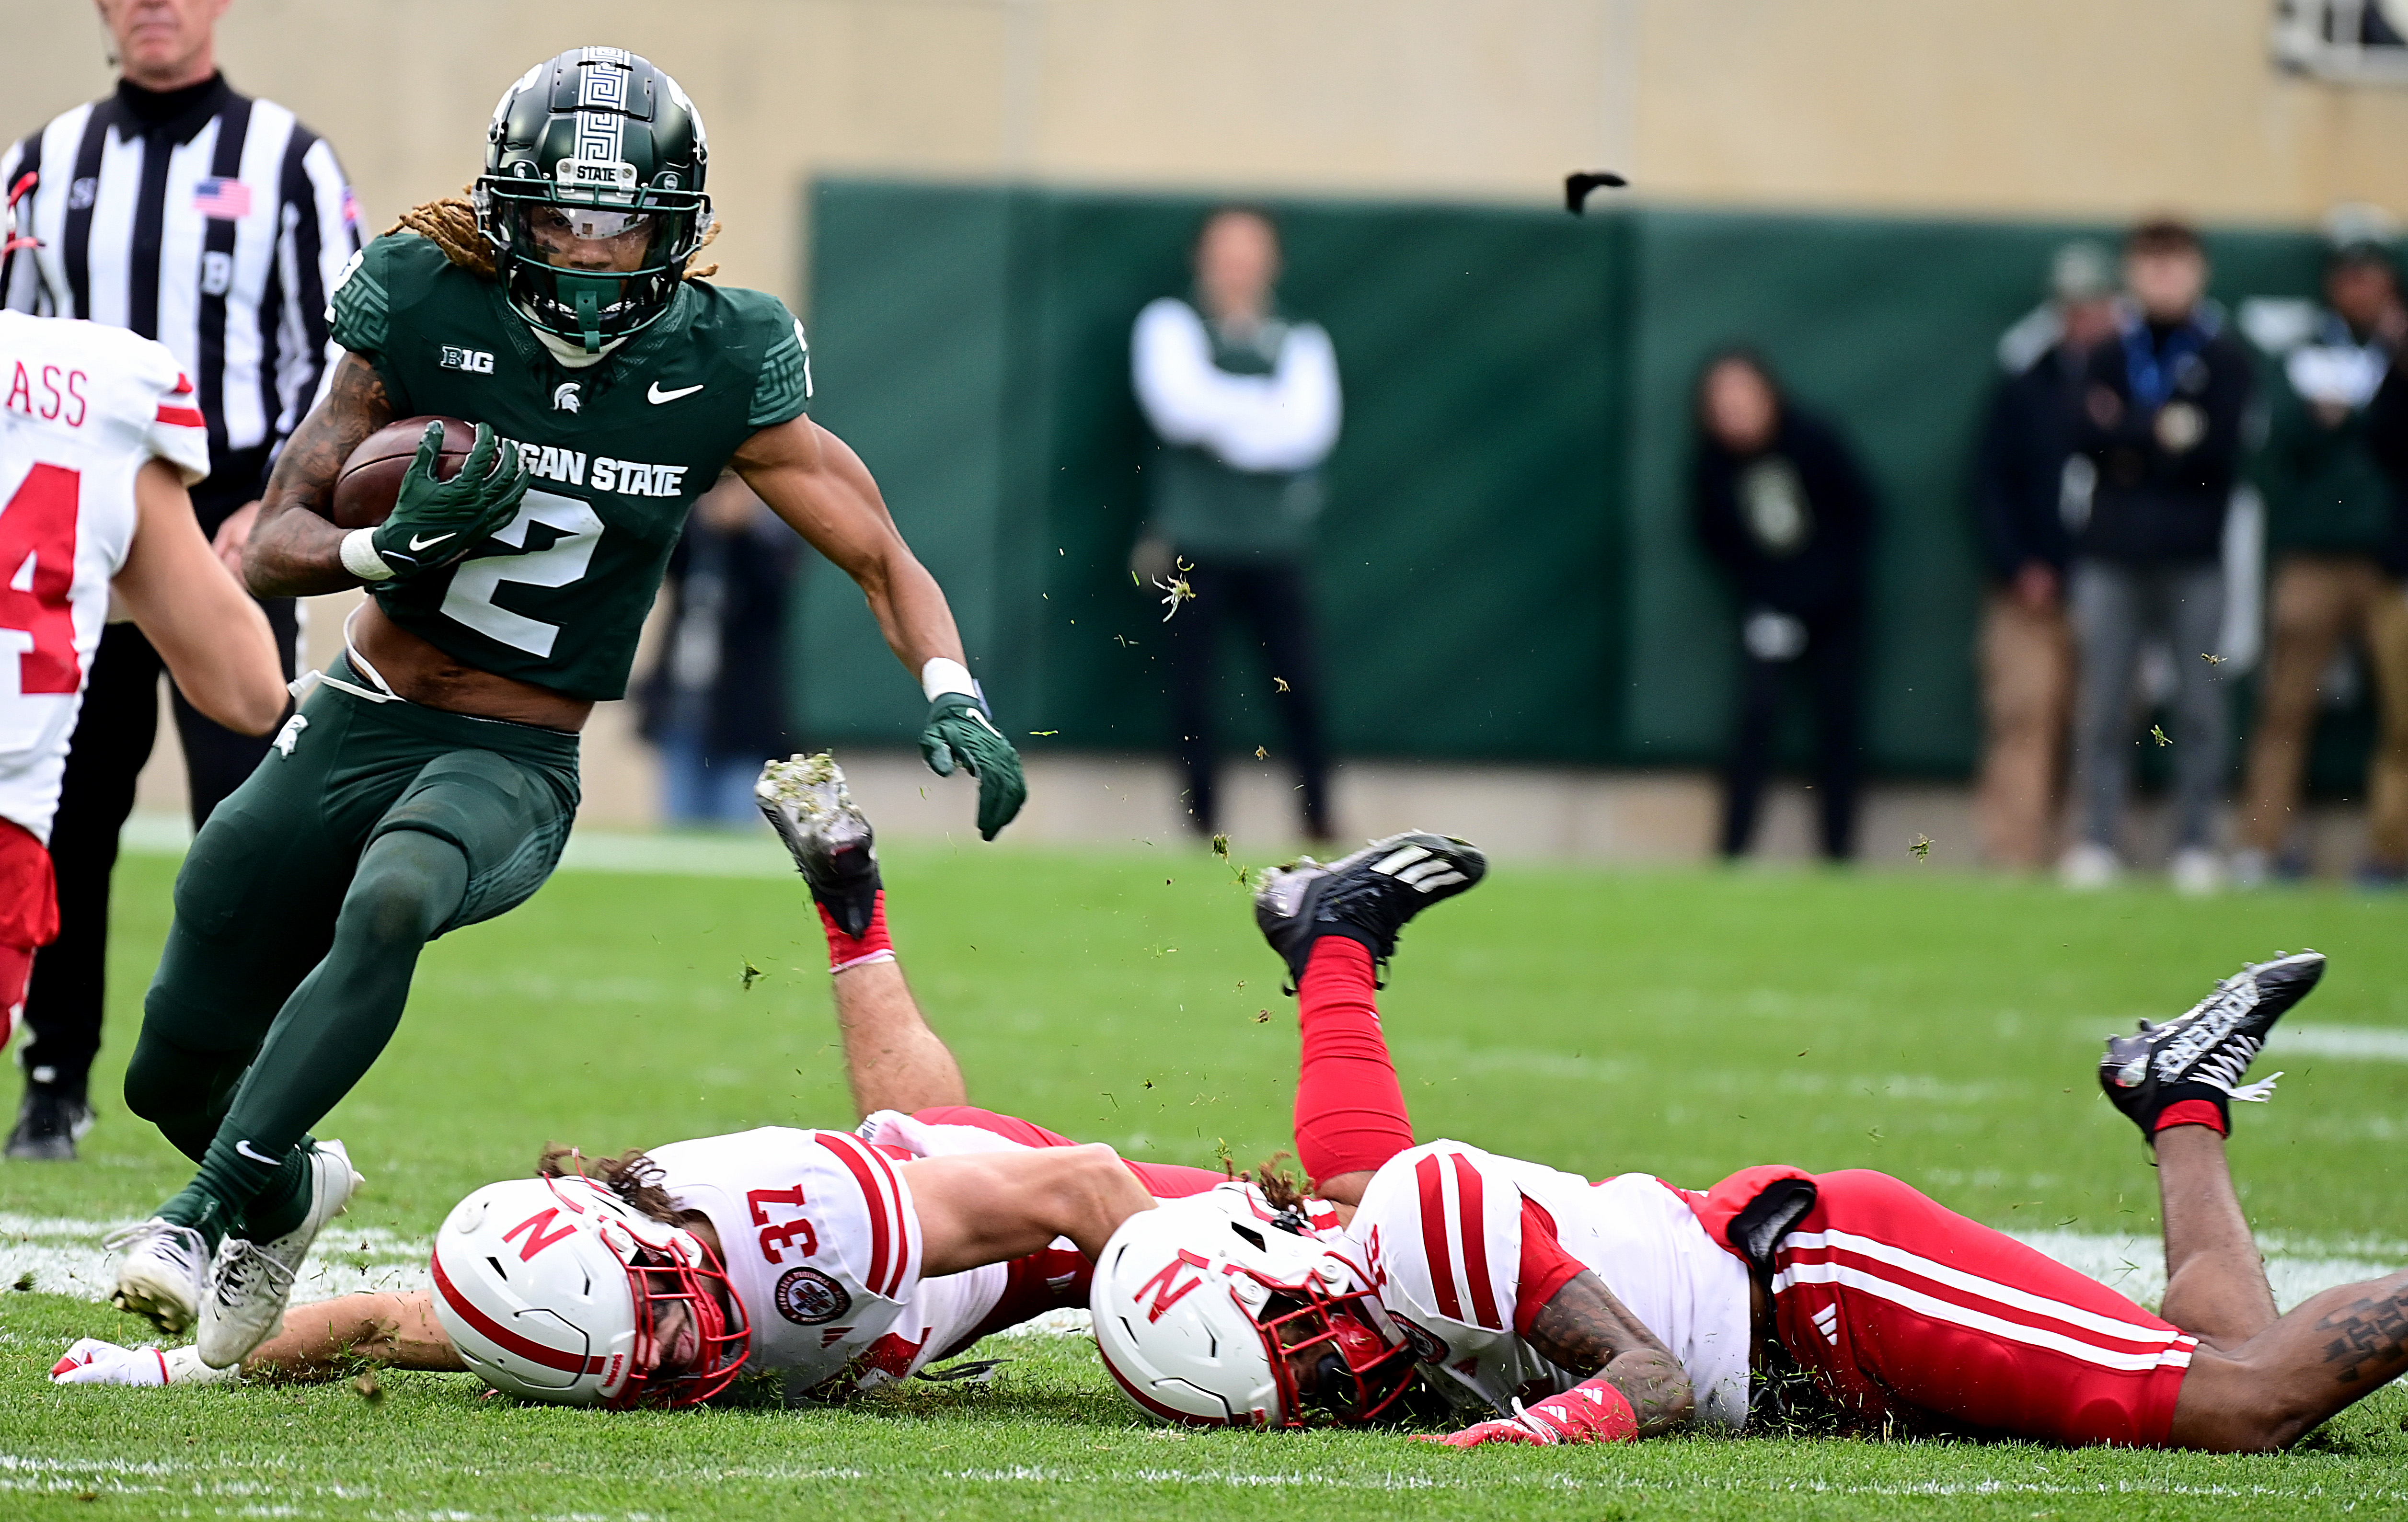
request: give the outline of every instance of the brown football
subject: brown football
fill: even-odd
[[[474,426],[454,418],[419,417],[394,421],[364,440],[348,457],[336,482],[332,508],[333,522],[346,530],[381,525],[394,507],[403,478],[413,460],[427,424],[440,422],[444,429],[441,448],[435,466],[437,479],[449,479],[458,473],[474,441]]]

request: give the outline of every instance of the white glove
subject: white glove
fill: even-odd
[[[131,1348],[89,1337],[76,1342],[50,1372],[55,1384],[139,1387],[213,1383],[236,1377],[238,1368],[212,1369],[201,1362],[196,1347],[185,1346],[163,1350],[152,1347]]]
[[[77,1341],[50,1371],[53,1383],[64,1385],[99,1385],[158,1387],[169,1382],[165,1356],[156,1348],[129,1348],[96,1339],[86,1338]]]

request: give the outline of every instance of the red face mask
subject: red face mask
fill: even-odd
[[[609,1404],[612,1410],[646,1405],[673,1409],[702,1403],[732,1384],[749,1357],[749,1325],[725,1274],[706,1245],[704,1265],[691,1268],[654,1249],[641,1248],[627,1271],[637,1312],[637,1368]]]

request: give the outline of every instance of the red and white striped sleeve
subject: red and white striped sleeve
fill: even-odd
[[[1524,1225],[1524,1196],[1497,1158],[1463,1144],[1441,1141],[1416,1146],[1398,1155],[1376,1173],[1347,1231],[1366,1247],[1381,1303],[1401,1326],[1424,1363],[1453,1365],[1480,1358],[1498,1343],[1515,1338]]]
[[[177,468],[187,488],[205,478],[210,471],[208,433],[190,378],[177,371],[172,383],[156,390],[152,416],[143,430],[143,437],[150,453]]]

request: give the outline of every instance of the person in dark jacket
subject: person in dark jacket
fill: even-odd
[[[2076,838],[2060,866],[2069,887],[2102,887],[2122,871],[2118,845],[2136,741],[2143,737],[2133,703],[2134,679],[2145,642],[2163,639],[2172,652],[2176,687],[2171,721],[2176,813],[2172,878],[2178,891],[2211,892],[2223,879],[2212,831],[2228,753],[2228,718],[2218,672],[2225,598],[2222,544],[2225,517],[2240,462],[2243,417],[2253,384],[2251,359],[2202,298],[2209,268],[2196,233],[2181,222],[2159,219],[2138,225],[2126,240],[2125,273],[2129,300],[2115,338],[2093,349],[2073,442],[2098,473],[2088,519],[2076,535],[2071,600],[2081,661],[2073,759]]]
[[[2314,337],[2286,354],[2273,377],[2269,435],[2258,465],[2273,562],[2269,647],[2248,751],[2241,849],[2234,860],[2235,881],[2252,887],[2272,874],[2300,875],[2293,832],[2321,678],[2344,639],[2361,646],[2373,679],[2381,730],[2368,783],[2370,842],[2364,875],[2391,883],[2408,875],[2408,594],[2399,487],[2384,462],[2380,431],[2398,432],[2399,349],[2408,334],[2386,226],[2341,207],[2328,224],[2327,310]]]
[[[658,660],[641,690],[641,733],[661,750],[663,821],[674,825],[757,825],[753,784],[763,762],[794,748],[788,731],[784,650],[791,592],[798,566],[795,538],[739,478],[729,475],[698,501],[670,561],[664,585],[667,634]]]
[[[2088,458],[2072,454],[2072,434],[2092,348],[2116,333],[2109,255],[2094,243],[2071,243],[2058,250],[2052,272],[2051,302],[2000,340],[2000,361],[2008,374],[1998,389],[1980,444],[1974,480],[1974,526],[1988,586],[1979,648],[1985,740],[1975,796],[1975,818],[1989,861],[2028,870],[2051,860],[2057,789],[2073,689],[2073,643],[2063,591],[2073,548],[2068,510],[2087,505],[2093,471]]]
[[[1747,352],[1730,351],[1710,362],[1698,387],[1699,438],[1692,491],[1696,525],[1707,553],[1726,572],[1737,597],[1744,670],[1737,728],[1727,765],[1720,850],[1727,859],[1744,853],[1752,842],[1770,762],[1784,673],[1798,672],[1811,705],[1818,749],[1814,776],[1823,855],[1836,862],[1851,856],[1859,772],[1861,693],[1865,658],[1864,609],[1875,506],[1870,488],[1851,451],[1830,427],[1789,404],[1764,361]]]

